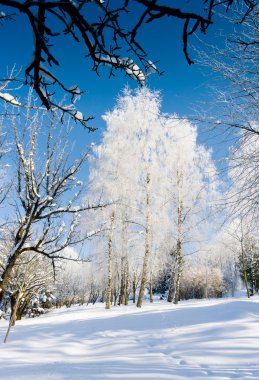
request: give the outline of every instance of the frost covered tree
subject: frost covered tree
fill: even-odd
[[[188,299],[215,298],[222,297],[224,286],[223,275],[220,267],[215,267],[206,265],[201,261],[195,263],[191,261],[191,268],[190,266],[190,262],[188,262],[184,265],[182,279],[180,288],[183,299]]]
[[[26,67],[24,77],[21,81],[32,86],[38,95],[41,102],[47,109],[58,108],[67,113],[88,128],[87,118],[74,108],[63,106],[52,96],[59,89],[71,96],[73,102],[82,93],[77,85],[67,86],[64,79],[57,69],[61,64],[52,45],[57,45],[57,36],[63,36],[66,41],[80,43],[84,56],[92,63],[93,69],[98,74],[101,65],[109,66],[110,76],[114,76],[114,71],[120,69],[141,83],[145,81],[148,71],[158,71],[148,57],[139,35],[145,24],[153,24],[168,17],[182,23],[182,38],[183,50],[188,63],[193,64],[188,52],[188,42],[190,37],[199,30],[203,34],[214,21],[216,9],[231,9],[237,1],[227,0],[222,3],[215,0],[208,1],[200,0],[195,12],[187,0],[177,5],[164,5],[160,1],[134,0],[124,0],[117,2],[84,0],[32,1],[0,0],[1,9],[0,20],[3,29],[8,22],[13,22],[17,17],[22,17],[24,22],[28,24],[35,42],[32,48],[32,59]],[[257,4],[257,0],[243,0],[243,11],[240,17],[242,23]],[[6,101],[10,101],[10,93],[1,93],[0,97]],[[1,78],[4,83],[7,79]],[[15,101],[13,95],[11,101]]]
[[[253,234],[251,234],[245,239],[244,246],[244,257],[245,258],[241,257],[242,268],[243,266],[243,259],[244,261],[244,266],[246,269],[246,273],[247,279],[249,286],[249,290],[252,296],[253,295],[259,291],[259,246],[258,233],[257,235]],[[243,274],[242,277],[244,279]]]
[[[4,160],[9,150],[9,148],[6,139],[6,133],[4,129],[3,125],[0,125],[0,208],[1,206],[5,200],[8,192],[10,188],[10,182],[7,178],[8,168],[9,166]],[[1,226],[1,219],[0,221],[0,226]],[[1,227],[0,227],[0,231],[1,231]]]
[[[190,254],[192,249],[194,251],[201,248],[200,242],[206,240],[209,228],[209,215],[212,211],[212,207],[217,195],[217,186],[218,182],[216,169],[211,156],[211,152],[201,145],[197,144],[197,128],[191,124],[188,120],[179,118],[177,115],[167,115],[160,118],[163,125],[163,137],[161,138],[160,151],[158,156],[163,174],[162,180],[160,183],[164,201],[164,205],[162,209],[166,221],[165,229],[172,237],[172,245],[169,250],[172,257],[172,263],[168,299],[170,303],[173,298],[175,303],[179,302],[180,292],[180,284],[184,261],[184,254]]]
[[[54,286],[54,276],[53,267],[51,261],[41,255],[35,254],[28,252],[18,259],[13,270],[8,289],[10,294],[12,317],[12,324],[14,325],[16,320],[20,320],[28,311],[32,300],[39,296],[43,292],[53,290]],[[16,311],[16,315],[14,315],[14,308]]]
[[[206,115],[208,120],[215,128],[225,127],[230,128],[232,132],[242,130],[248,134],[259,134],[258,126],[256,124],[258,117],[258,37],[259,33],[258,24],[258,4],[256,4],[253,10],[248,14],[243,23],[239,23],[243,10],[242,4],[239,6],[232,10],[229,15],[222,14],[221,17],[229,19],[233,33],[225,37],[225,45],[205,45],[203,50],[199,51],[200,63],[215,73],[216,82],[213,85],[213,104],[210,105],[210,115]]]
[[[100,269],[96,263],[91,261],[87,262],[70,261],[62,260],[58,265],[58,270],[56,274],[55,291],[54,293],[56,298],[56,306],[59,307],[66,305],[66,307],[70,307],[74,304],[84,305],[83,304],[95,303],[101,294],[101,278],[99,274]],[[77,258],[76,252],[71,252],[71,249],[66,249],[66,256]]]
[[[113,290],[115,286],[114,263],[116,252],[115,247],[116,241],[115,230],[118,230],[120,223],[123,223],[122,219],[127,206],[118,207],[118,200],[121,201],[123,189],[118,181],[122,168],[119,168],[117,164],[118,156],[115,158],[112,152],[112,146],[108,143],[104,142],[102,145],[93,148],[97,159],[92,158],[89,182],[89,197],[95,203],[99,198],[102,202],[111,203],[106,209],[101,210],[93,215],[92,220],[89,220],[90,224],[89,228],[97,229],[102,231],[102,239],[97,240],[95,249],[102,250],[103,254],[102,260],[107,270],[107,277],[105,282],[106,304],[106,308],[110,309],[112,301]],[[105,136],[104,141],[107,137],[109,140],[109,136]]]
[[[173,243],[169,249],[174,270],[171,277],[172,291],[176,290],[175,302],[179,300],[179,291],[183,260],[183,250],[188,253],[190,249],[183,249],[183,245],[191,241],[193,245],[199,236],[203,234],[203,240],[207,232],[207,226],[204,220],[216,194],[217,175],[210,154],[204,147],[197,144],[197,130],[186,120],[181,120],[175,115],[163,115],[160,110],[160,94],[144,87],[134,93],[126,89],[118,101],[113,111],[106,113],[104,117],[108,125],[100,145],[95,148],[96,155],[90,169],[90,181],[94,183],[91,192],[96,196],[100,195],[105,200],[111,200],[114,204],[109,216],[104,217],[108,210],[95,214],[100,223],[107,221],[113,215],[112,237],[108,234],[107,247],[113,248],[113,254],[108,254],[108,262],[109,274],[112,267],[111,258],[120,257],[126,268],[133,268],[132,263],[141,262],[141,268],[137,306],[141,307],[147,286],[150,293],[150,299],[152,303],[152,285],[154,272],[158,267],[160,250],[168,236]],[[125,285],[125,280],[131,275],[124,271],[121,264],[121,293]],[[111,275],[107,281],[111,285]],[[133,294],[136,290],[134,285]]]
[[[77,228],[80,216],[80,212],[98,207],[87,203],[82,204],[81,194],[83,190],[83,183],[77,178],[89,155],[89,151],[84,152],[78,159],[73,159],[71,149],[68,145],[68,138],[69,128],[65,127],[61,128],[55,117],[50,119],[36,112],[31,113],[28,111],[24,118],[19,121],[15,116],[11,121],[13,133],[13,147],[12,156],[14,161],[13,170],[13,175],[15,179],[10,197],[6,201],[6,206],[10,211],[8,216],[10,249],[1,269],[0,291],[0,300],[2,301],[10,282],[11,277],[18,259],[30,252],[43,255],[53,261],[64,256],[63,251],[66,247],[78,244],[88,237],[87,233],[81,235]]]
[[[127,88],[112,112],[106,113],[104,117],[108,126],[107,130],[104,134],[102,144],[95,149],[96,157],[92,163],[90,182],[94,184],[91,190],[93,194],[100,194],[105,200],[110,200],[116,204],[110,212],[110,218],[114,218],[113,228],[109,227],[110,232],[114,229],[112,245],[110,233],[108,238],[109,244],[109,273],[111,273],[111,248],[115,246],[117,253],[120,249],[121,274],[120,302],[125,303],[129,292],[129,270],[130,265],[129,251],[133,252],[133,238],[134,234],[145,241],[143,268],[138,306],[141,306],[147,278],[150,254],[151,222],[151,205],[156,178],[154,174],[155,168],[156,147],[159,139],[159,129],[160,125],[158,120],[159,108],[159,98],[157,93],[153,93],[146,89],[137,92],[135,97]],[[112,281],[110,274],[108,284]],[[104,213],[109,212],[107,207]],[[101,216],[102,221],[106,220]],[[95,187],[98,186],[99,192]]]
[[[213,268],[218,268],[221,270],[223,279],[223,293],[231,294],[231,296],[234,296],[236,291],[240,289],[241,284],[240,273],[240,266],[239,257],[240,247],[237,241],[233,238],[229,232],[232,229],[231,224],[227,225],[225,224],[214,240],[213,240],[208,248],[210,254],[209,261],[210,266],[213,266]]]
[[[250,213],[254,214],[254,219],[258,222],[258,201],[259,197],[258,188],[259,175],[258,166],[259,158],[258,149],[259,139],[258,116],[259,103],[258,90],[258,38],[259,34],[258,23],[258,5],[248,14],[243,23],[238,22],[243,11],[242,3],[228,17],[232,25],[233,34],[225,37],[225,46],[206,46],[200,53],[200,63],[215,74],[215,80],[212,85],[213,91],[213,99],[212,104],[205,104],[205,123],[214,128],[218,134],[222,131],[223,141],[230,140],[233,147],[227,160],[232,181],[231,185],[233,188],[227,198],[228,204],[232,206],[233,217],[238,217],[240,213],[244,215]]]
[[[250,298],[258,288],[258,227],[253,222],[253,218],[249,217],[243,217],[241,218],[236,218],[230,225],[227,230],[228,234],[232,241],[232,246],[234,246],[235,251],[238,258],[239,270],[246,289],[247,297]]]
[[[239,135],[239,140],[235,146],[231,150],[228,159],[228,172],[231,184],[231,187],[229,191],[226,195],[226,201],[230,211],[233,216],[253,219],[252,222],[255,226],[259,221],[259,209],[258,205],[259,199],[259,195],[258,191],[259,185],[259,135],[252,133],[248,135],[242,131]]]

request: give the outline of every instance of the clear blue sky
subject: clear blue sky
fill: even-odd
[[[210,78],[204,75],[202,68],[198,65],[188,66],[183,54],[181,36],[183,24],[179,21],[175,21],[167,18],[143,28],[141,36],[141,41],[152,61],[160,60],[158,66],[161,71],[166,71],[161,78],[154,74],[149,77],[148,84],[151,89],[161,90],[163,98],[163,111],[171,113],[175,112],[182,116],[188,116],[195,107],[195,102],[207,99],[208,95],[207,84]],[[106,111],[113,108],[117,95],[126,84],[133,88],[138,84],[118,71],[116,78],[109,79],[109,69],[101,69],[101,78],[91,71],[91,65],[83,56],[82,49],[70,39],[59,38],[55,47],[53,48],[59,58],[61,66],[58,72],[67,86],[78,84],[81,89],[87,91],[78,103],[78,108],[87,116],[93,115],[95,119],[91,122],[93,126],[99,128],[96,132],[89,134],[79,124],[74,136],[85,144],[95,140],[98,144],[104,124],[100,116]],[[0,26],[1,50],[1,57],[0,68],[2,78],[7,66],[11,68],[13,64],[24,68],[30,61],[32,53],[32,40],[30,28],[24,16],[17,15],[16,20]],[[227,26],[217,20],[205,36],[198,34],[206,43],[213,43],[216,35],[223,29],[227,30]],[[224,148],[216,144],[216,139],[208,139],[206,144],[211,146],[218,152]],[[191,38],[190,42],[198,46],[195,38]]]

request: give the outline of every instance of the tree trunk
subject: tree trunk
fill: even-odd
[[[113,233],[114,217],[115,219],[114,211],[111,216],[110,232],[108,242],[108,277],[107,292],[106,309],[110,309],[112,300],[112,282],[113,278],[112,271],[113,248]]]
[[[106,290],[107,289],[102,290],[101,297],[101,303],[104,303],[105,302],[105,298]]]
[[[132,283],[133,289],[133,303],[137,302],[136,301],[136,274],[134,271],[133,280],[133,285]]]
[[[10,281],[12,271],[16,261],[19,256],[19,252],[18,251],[14,253],[8,260],[4,270],[1,276],[2,279],[0,281],[0,290],[1,288],[0,295],[0,305],[1,305],[7,288]]]
[[[125,290],[124,301],[124,305],[128,305],[129,295],[129,272],[128,257],[126,257],[125,270]]]
[[[16,316],[16,320],[21,320],[23,315],[27,312],[30,302],[30,298],[27,296],[21,304],[21,301],[17,310]]]
[[[16,326],[15,325],[17,319],[17,315],[18,309],[20,305],[19,298],[20,292],[17,290],[11,294],[10,300],[11,308],[11,314],[12,326]]]
[[[255,291],[256,283],[256,275],[255,270],[256,266],[255,253],[255,248],[254,244],[252,244],[251,249],[251,261],[250,265],[251,269],[251,294],[253,295]]]
[[[246,268],[245,259],[245,255],[243,243],[243,237],[241,240],[241,253],[242,269],[244,278],[245,288],[246,286],[247,297],[250,298],[250,293],[248,284]]]
[[[149,291],[150,299],[150,303],[153,303],[153,288],[152,290],[153,285],[152,270],[150,273],[150,285],[149,283],[150,289],[150,293]]]
[[[149,188],[150,178],[149,173],[147,173],[146,184],[147,185],[146,192],[146,224],[145,245],[145,251],[143,265],[141,282],[139,294],[137,303],[137,307],[141,308],[146,286],[148,269],[149,253],[149,240],[150,228],[149,223],[150,215],[150,207]]]
[[[119,301],[119,305],[124,304],[125,304],[125,274],[124,261],[124,257],[122,257],[121,260],[121,277],[120,292]]]
[[[167,302],[171,302],[173,301],[173,297],[174,283],[174,272],[172,272],[170,282],[168,293]]]
[[[120,299],[120,303],[126,305],[128,304],[129,290],[129,284],[128,263],[128,244],[127,225],[126,220],[128,219],[126,213],[125,213],[124,217],[123,221],[124,220],[122,228],[122,248],[121,269],[121,286]]]
[[[141,308],[146,286],[147,278],[148,267],[149,251],[148,237],[148,233],[147,231],[146,235],[145,252],[143,265],[141,282],[139,294],[137,303],[137,307]]]
[[[168,291],[167,302],[170,302],[170,304],[173,300],[175,285],[176,261],[176,254],[175,250],[172,249],[170,254],[171,256],[172,263],[171,264],[171,273],[169,281],[169,287]]]
[[[177,184],[178,194],[177,205],[178,203],[177,210],[177,235],[176,256],[176,276],[175,287],[174,304],[178,304],[178,303],[180,299],[180,283],[182,274],[183,266],[182,244],[182,239],[183,239],[182,235],[183,219],[183,204],[181,191],[182,185],[182,173],[177,172]]]
[[[174,300],[174,304],[178,304],[178,303],[180,299],[180,282],[182,274],[183,267],[182,252],[182,244],[180,240],[177,243],[177,252],[176,261],[177,267],[176,274],[175,289]]]
[[[16,295],[13,300],[14,300],[14,304],[12,308],[12,311],[8,327],[4,340],[4,343],[6,343],[12,326],[14,326],[16,321],[16,317],[17,309],[19,305],[20,296],[21,294],[19,290],[17,295],[16,293]]]
[[[118,293],[115,287],[113,292],[114,300],[114,306],[116,306],[117,299],[118,297]]]

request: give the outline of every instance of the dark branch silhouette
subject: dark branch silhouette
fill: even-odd
[[[138,40],[138,35],[144,25],[166,17],[183,21],[182,39],[183,43],[183,52],[189,65],[193,63],[188,51],[188,40],[198,30],[204,34],[213,21],[213,15],[216,7],[225,7],[226,11],[239,0],[200,0],[198,5],[203,5],[203,12],[187,12],[180,8],[175,8],[170,5],[164,5],[158,0],[123,0],[117,1],[89,0],[79,0],[75,1],[65,0],[33,0],[29,1],[1,0],[0,4],[10,13],[0,12],[0,22],[3,28],[5,22],[16,17],[14,12],[19,12],[27,16],[27,20],[31,27],[35,41],[33,49],[33,58],[25,70],[25,83],[32,86],[46,109],[60,109],[64,113],[69,113],[73,119],[79,122],[89,130],[94,130],[87,123],[92,118],[86,118],[73,106],[75,101],[82,93],[78,86],[73,86],[69,88],[64,85],[64,78],[60,79],[52,72],[52,68],[61,64],[52,52],[52,47],[55,42],[55,37],[62,35],[69,35],[77,42],[82,43],[86,59],[92,60],[93,70],[99,75],[98,69],[100,65],[110,66],[110,76],[114,76],[114,71],[120,69],[143,85],[150,71],[159,72],[154,63],[150,61],[144,47]],[[68,107],[55,102],[55,91],[53,86],[57,86],[65,93],[69,94],[71,98],[71,103]],[[244,20],[257,4],[257,0],[242,0],[245,6],[240,22]],[[134,25],[128,26],[125,16],[131,16],[136,6],[140,15],[138,20]],[[128,51],[128,57],[121,58],[124,50]],[[54,30],[53,25],[59,25],[60,30]]]

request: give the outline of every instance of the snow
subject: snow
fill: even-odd
[[[119,380],[144,379],[148,380],[167,379],[176,380],[193,379],[197,380],[208,379],[218,380],[237,379],[259,379],[259,327],[258,323],[259,311],[259,297],[254,297],[250,300],[242,298],[201,301],[193,301],[183,302],[178,305],[169,304],[164,301],[157,301],[153,304],[144,304],[143,309],[137,309],[134,305],[117,307],[105,311],[103,303],[92,306],[73,307],[69,309],[59,309],[37,318],[18,321],[16,327],[12,329],[7,344],[1,344],[0,353],[1,379],[7,380],[80,379],[94,380],[110,379]],[[2,341],[8,323],[1,321],[0,336]]]
[[[77,110],[74,115],[74,117],[78,120],[83,120],[84,118],[82,112],[81,112]]]
[[[22,104],[18,102],[12,95],[8,93],[4,93],[0,92],[0,98],[7,102],[11,103],[12,105],[19,106]]]
[[[153,62],[149,60],[148,59],[148,64],[151,71],[153,73],[157,72],[157,68]]]

